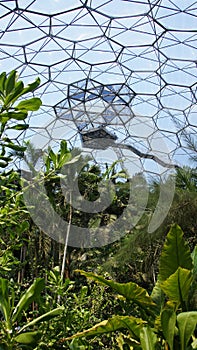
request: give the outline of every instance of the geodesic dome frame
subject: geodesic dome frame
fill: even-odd
[[[18,70],[21,79],[27,82],[38,75],[41,79],[41,85],[35,94],[43,100],[43,107],[29,119],[30,127],[25,136],[27,139],[34,140],[42,148],[46,148],[51,142],[58,143],[60,139],[65,138],[71,146],[83,147],[81,135],[95,129],[104,127],[108,135],[113,135],[118,141],[120,157],[125,144],[139,150],[139,155],[150,154],[169,163],[169,158],[174,163],[187,164],[190,153],[184,141],[184,134],[196,134],[196,61],[197,36],[196,31],[197,2],[188,0],[177,1],[163,0],[138,0],[134,1],[126,0],[84,0],[65,1],[61,0],[43,2],[38,0],[14,0],[10,1],[0,0],[0,59],[2,71]],[[162,139],[167,147],[160,146]]]

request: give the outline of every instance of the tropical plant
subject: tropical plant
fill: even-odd
[[[118,294],[117,298],[124,298],[126,302],[133,304],[133,315],[115,315],[91,328],[64,339],[65,340],[79,338],[86,336],[97,336],[106,333],[126,329],[128,334],[121,334],[118,338],[119,349],[123,350],[127,343],[128,349],[141,350],[167,349],[172,350],[186,350],[197,349],[195,333],[197,322],[197,304],[194,305],[197,282],[197,249],[191,254],[188,246],[183,237],[183,232],[179,226],[173,224],[166,238],[160,258],[158,280],[150,296],[146,290],[135,283],[131,282],[127,283],[118,283],[112,280],[108,280],[101,276],[88,272],[78,270],[81,274],[97,282],[109,287]]]
[[[5,168],[12,159],[12,156],[10,152],[5,152],[8,150],[20,152],[25,152],[23,151],[27,148],[12,141],[9,137],[9,131],[13,130],[17,130],[19,131],[27,129],[29,125],[25,122],[29,111],[35,111],[39,109],[41,105],[41,100],[35,97],[24,100],[18,101],[24,95],[34,91],[38,87],[40,83],[40,79],[38,78],[32,83],[25,87],[23,81],[18,81],[18,77],[17,73],[14,69],[8,76],[4,71],[0,76],[0,140],[0,167]]]
[[[65,307],[60,306],[41,315],[35,318],[30,319],[31,315],[27,312],[29,307],[31,303],[39,301],[41,293],[45,286],[44,279],[40,278],[36,279],[30,287],[20,296],[17,302],[14,301],[18,298],[13,286],[11,284],[7,279],[1,278],[0,281],[0,311],[2,315],[0,322],[1,329],[0,342],[0,349],[5,350],[20,349],[24,348],[26,349],[35,348],[35,346],[40,340],[42,335],[39,331],[39,328],[35,329],[35,325],[49,320],[61,314]]]

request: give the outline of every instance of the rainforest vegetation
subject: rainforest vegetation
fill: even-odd
[[[59,243],[44,232],[35,223],[24,201],[24,191],[32,186],[32,178],[38,176],[56,213],[69,223],[82,227],[103,227],[119,218],[128,204],[131,182],[135,183],[135,176],[130,180],[117,162],[101,167],[87,160],[78,177],[79,190],[84,199],[93,202],[99,197],[99,184],[105,181],[111,180],[115,189],[113,201],[102,213],[84,213],[72,207],[66,200],[61,185],[61,168],[70,162],[78,167],[84,162],[78,150],[70,150],[65,140],[60,143],[57,150],[49,149],[43,156],[43,166],[38,175],[34,170],[40,154],[30,142],[20,142],[20,136],[28,127],[28,115],[39,109],[42,103],[40,99],[33,95],[40,82],[39,78],[26,87],[18,78],[15,70],[8,75],[4,72],[0,76],[0,259],[0,350],[25,349],[43,350],[48,349],[84,349],[184,350],[197,349],[197,219],[197,175],[196,164],[197,148],[194,139],[184,134],[186,145],[191,151],[191,167],[177,168],[171,176],[175,182],[175,191],[173,201],[166,217],[160,226],[152,233],[148,233],[148,227],[158,201],[160,189],[160,179],[148,180],[144,177],[149,192],[147,205],[142,216],[136,226],[127,231],[122,238],[98,248],[71,247],[64,243]],[[18,159],[23,160],[31,171],[31,178],[28,171],[22,178],[20,167],[15,167]],[[37,198],[43,217],[50,219],[50,213],[41,205],[42,198]],[[32,206],[38,205],[32,201]]]

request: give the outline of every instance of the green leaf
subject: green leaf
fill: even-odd
[[[33,92],[40,84],[40,78],[37,78],[34,82],[27,85],[23,90],[22,95],[27,94],[25,93]]]
[[[5,98],[4,103],[5,106],[9,105],[11,103],[13,104],[16,100],[19,96],[20,97],[21,92],[23,91],[24,85],[22,81],[20,81],[15,84],[15,88],[13,89],[12,93],[8,94],[9,95]]]
[[[180,267],[185,268],[183,269],[191,270],[193,266],[192,265],[192,260],[188,244],[184,241],[183,237],[183,233],[181,229],[178,225],[173,225],[168,234],[160,257],[159,270],[159,281],[165,281],[170,275],[174,274],[176,270]]]
[[[21,332],[25,329],[29,327],[33,326],[37,323],[41,322],[48,321],[53,318],[59,315],[65,310],[64,306],[59,306],[61,307],[55,308],[55,309],[48,312],[36,318],[30,322],[26,324],[21,328],[20,332]]]
[[[161,282],[157,281],[152,291],[151,296],[152,299],[154,303],[158,306],[158,310],[160,311],[165,301],[165,297],[163,292],[161,288],[160,287],[160,283]]]
[[[60,146],[61,154],[70,153],[67,147],[67,142],[64,140],[62,140],[60,144]]]
[[[4,279],[5,278],[0,278],[0,309],[6,322],[9,320],[10,311],[10,307],[8,295],[8,280]]]
[[[0,93],[3,94],[4,94],[5,86],[6,76],[6,72],[2,72],[4,73],[1,73],[0,78]]]
[[[7,156],[4,156],[0,155],[0,159],[6,162],[9,161],[10,161],[11,158]],[[2,188],[2,187],[1,186],[1,188]]]
[[[7,120],[14,119],[19,120],[23,120],[27,117],[28,113],[24,111],[20,112],[22,111],[19,112],[18,111],[14,112],[10,112],[4,113],[0,116],[3,118],[6,118]]]
[[[76,270],[76,272],[80,272],[83,275],[95,281],[110,287],[128,300],[134,302],[140,306],[143,307],[152,307],[150,308],[156,307],[156,305],[152,300],[145,289],[132,282],[126,283],[118,283],[112,280],[108,280],[104,278],[101,276],[94,274],[90,272],[86,272],[81,270]]]
[[[192,274],[190,270],[182,269],[184,268],[179,267],[174,274],[173,274],[167,279],[163,282],[160,285],[164,293],[173,301],[179,304],[183,302],[183,301],[187,301],[188,297],[189,290],[193,279]]]
[[[54,164],[55,167],[56,165],[56,161],[57,157],[53,150],[51,148],[49,152],[49,157]]]
[[[17,73],[14,69],[9,75],[6,80],[5,82],[5,86],[6,96],[11,93],[15,86],[16,79],[16,75]]]
[[[154,350],[157,342],[157,338],[156,335],[150,327],[143,327],[141,331],[140,332],[140,340],[142,348],[142,350]]]
[[[2,134],[5,128],[5,126],[7,122],[9,119],[8,117],[4,117],[4,114],[1,114],[0,116],[1,130],[1,134]]]
[[[29,125],[27,124],[18,124],[12,127],[7,128],[9,129],[20,130],[24,130],[28,129]]]
[[[120,329],[126,329],[130,331],[131,336],[138,340],[140,336],[140,331],[146,322],[139,318],[136,318],[132,316],[118,316],[118,315],[106,320],[105,320],[97,324],[91,328],[75,334],[72,336],[65,338],[64,337],[64,341],[70,340],[76,338],[87,336],[94,336],[101,335],[101,334],[113,332]]]
[[[9,142],[11,143],[5,143],[5,146],[14,150],[18,151],[22,151],[22,152],[26,150],[26,147],[17,145],[13,143]]]
[[[11,101],[12,106],[13,104],[17,99],[25,94],[26,94],[35,90],[40,84],[40,78],[37,78],[33,83],[29,84],[25,87],[22,81],[17,82],[15,85],[15,87],[12,93],[7,96],[4,102],[5,102],[5,105],[9,105]]]
[[[5,168],[6,167],[8,163],[6,162],[1,162],[0,160],[0,168]]]
[[[41,332],[35,331],[33,332],[28,332],[21,334],[18,335],[14,338],[17,343],[30,345],[32,344],[36,344],[39,340],[41,336]]]
[[[32,99],[25,100],[20,102],[15,108],[17,110],[36,111],[40,108],[40,107],[42,104],[41,100],[38,98],[30,98]]]
[[[194,268],[193,269],[193,278],[194,278],[190,291],[189,299],[190,301],[190,305],[194,306],[193,307],[193,310],[196,310],[197,306],[197,246],[196,246],[193,251],[191,255],[192,256]]]
[[[72,350],[86,350],[87,348],[87,346],[82,344],[81,342],[83,341],[80,339],[73,339],[69,345],[69,349]]]
[[[193,269],[193,273],[194,277],[196,276],[197,278],[197,245],[196,245],[191,255],[193,262],[193,267],[194,265]]]
[[[191,311],[189,312],[184,312],[180,313],[177,317],[177,321],[178,325],[180,338],[181,344],[181,350],[185,350],[191,337],[193,334],[196,328],[197,322],[197,311]]]
[[[164,309],[161,315],[161,320],[162,330],[165,338],[168,343],[170,350],[173,350],[174,335],[175,331],[176,321],[176,314],[173,309]]]
[[[44,283],[44,279],[42,278],[37,278],[33,283],[23,295],[20,299],[13,312],[12,317],[14,323],[20,316],[22,312],[26,310],[31,303],[37,299],[41,292],[44,288],[45,284]]]

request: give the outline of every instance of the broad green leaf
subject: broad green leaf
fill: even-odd
[[[16,75],[17,73],[14,69],[9,75],[6,80],[5,82],[5,86],[6,96],[11,93],[15,86],[16,79]]]
[[[108,280],[104,278],[103,277],[90,272],[86,272],[81,270],[75,270],[83,275],[95,281],[110,287],[115,291],[121,295],[128,300],[134,302],[140,306],[143,307],[152,307],[150,308],[156,307],[156,305],[152,300],[145,289],[132,282],[126,283],[118,283],[112,280]]]
[[[180,338],[181,344],[181,350],[185,350],[191,337],[192,336],[197,325],[197,311],[191,311],[187,312],[184,312],[180,313],[177,317],[177,321],[178,325]]]
[[[6,72],[2,72],[4,73],[1,73],[0,78],[0,93],[4,94],[5,86],[6,76]]]
[[[14,323],[20,316],[21,312],[25,311],[32,302],[36,300],[38,296],[40,296],[41,291],[43,290],[45,285],[44,283],[44,279],[42,278],[37,278],[33,283],[23,295],[20,299],[13,312],[12,317]]]
[[[159,281],[164,281],[170,276],[175,273],[176,270],[180,267],[185,268],[183,269],[191,270],[193,266],[192,265],[192,260],[188,244],[184,241],[183,237],[183,233],[181,229],[178,225],[173,225],[170,230],[166,238],[162,252],[160,257],[159,270]]]
[[[189,290],[192,282],[193,277],[192,276],[191,271],[179,267],[174,274],[173,274],[167,279],[163,282],[160,285],[163,291],[170,299],[171,300],[179,304],[183,302],[183,301],[187,301],[188,297]]]
[[[55,308],[55,309],[48,312],[36,318],[30,322],[26,324],[21,328],[20,332],[22,332],[27,328],[33,326],[37,323],[41,322],[48,321],[53,318],[61,314],[64,310],[65,309],[64,306],[59,306],[61,307]]]
[[[91,328],[75,334],[72,336],[65,338],[64,337],[64,341],[86,336],[95,336],[116,331],[116,330],[125,329],[129,330],[131,336],[135,338],[133,339],[139,340],[140,335],[140,331],[145,324],[146,322],[139,318],[136,318],[132,316],[118,316],[118,315],[106,320],[101,322],[97,324]]]
[[[17,110],[35,111],[37,111],[40,107],[42,104],[41,100],[38,98],[33,98],[26,100],[19,102],[19,104],[14,108]]]
[[[157,337],[156,335],[150,327],[143,327],[140,332],[140,339],[142,350],[154,350],[157,342]]]
[[[163,333],[166,340],[167,341],[170,348],[170,350],[173,350],[174,335],[175,331],[176,321],[176,314],[173,309],[164,309],[161,315],[161,324]]]
[[[32,344],[36,344],[39,340],[41,336],[41,333],[37,331],[33,331],[35,332],[28,332],[21,334],[20,334],[14,338],[17,343],[30,345]]]

